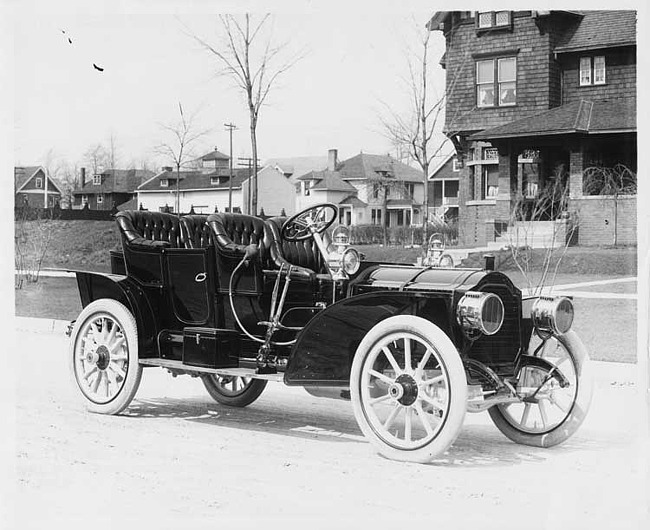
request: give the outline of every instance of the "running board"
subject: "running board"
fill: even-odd
[[[284,382],[283,374],[260,374],[256,373],[255,369],[249,368],[223,368],[215,369],[206,367],[202,367],[184,364],[184,362],[165,359],[140,359],[138,364],[148,366],[156,366],[164,368],[192,372],[210,373],[225,376],[235,376],[266,380],[276,382]]]

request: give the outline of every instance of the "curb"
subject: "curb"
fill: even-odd
[[[43,333],[64,335],[71,321],[42,318],[30,317],[23,317],[15,316],[15,330],[36,333]]]

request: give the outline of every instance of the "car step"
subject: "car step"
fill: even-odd
[[[284,378],[282,373],[276,374],[257,374],[254,368],[220,368],[216,369],[212,368],[188,365],[180,361],[165,359],[140,359],[139,364],[147,366],[156,366],[170,369],[181,370],[189,372],[196,372],[216,374],[224,376],[235,376],[267,380],[277,382],[283,382]]]

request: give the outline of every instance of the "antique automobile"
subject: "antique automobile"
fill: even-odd
[[[145,367],[162,367],[174,375],[187,374],[201,378],[210,396],[223,406],[244,407],[257,400],[269,381],[302,387],[315,396],[350,399],[360,428],[381,455],[397,460],[426,462],[441,455],[457,437],[466,412],[487,411],[497,428],[516,443],[547,447],[563,442],[577,430],[586,415],[591,397],[587,351],[571,327],[574,314],[571,300],[564,297],[523,298],[519,289],[487,259],[485,269],[450,269],[365,261],[351,245],[345,231],[329,232],[338,212],[335,205],[321,203],[287,218],[262,219],[237,213],[181,216],[147,211],[124,211],[115,215],[122,239],[122,252],[111,252],[111,274],[75,271],[83,309],[71,326],[69,360],[74,379],[89,410],[105,414],[121,413],[135,397]]]
[[[422,261],[422,265],[427,266],[447,268],[454,268],[454,263],[453,259],[449,253],[445,252],[445,248],[444,237],[438,233],[434,233],[429,238],[426,255]]]

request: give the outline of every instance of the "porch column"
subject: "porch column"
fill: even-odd
[[[499,187],[495,210],[495,222],[509,222],[514,199],[512,191],[513,184],[516,185],[518,176],[517,170],[518,160],[518,150],[509,143],[497,146],[499,155],[499,172],[498,183]]]
[[[570,199],[577,199],[583,197],[583,173],[585,161],[584,160],[584,153],[580,145],[571,146],[569,162],[569,193]]]

